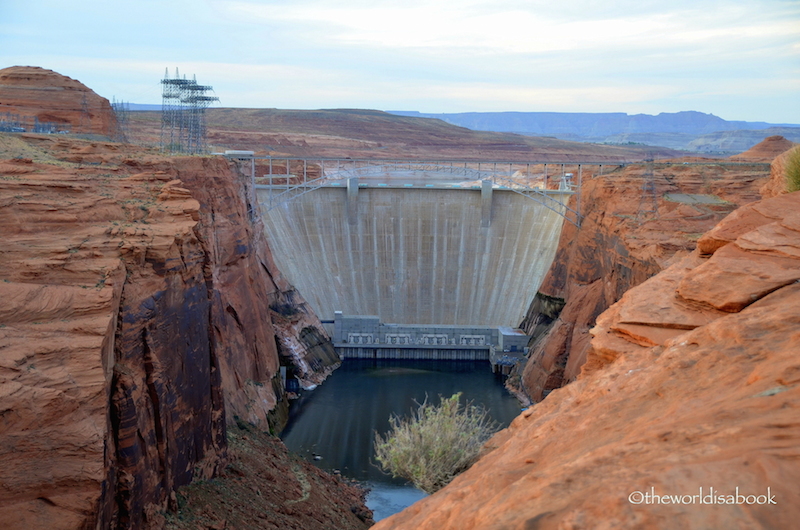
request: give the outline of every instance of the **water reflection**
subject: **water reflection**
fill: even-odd
[[[425,494],[403,481],[384,474],[373,462],[373,442],[375,430],[384,434],[389,428],[389,418],[392,414],[407,415],[428,396],[430,401],[438,403],[439,395],[447,397],[461,391],[464,398],[487,408],[491,417],[503,426],[507,426],[520,410],[517,400],[505,391],[500,381],[492,374],[487,361],[411,361],[389,360],[347,360],[326,382],[314,391],[304,393],[292,406],[289,423],[281,436],[289,449],[307,458],[327,471],[340,470],[344,476],[367,482],[373,489],[368,498],[368,506],[375,511],[376,521],[409,506]]]

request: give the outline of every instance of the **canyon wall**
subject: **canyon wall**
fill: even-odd
[[[800,191],[748,204],[736,210],[697,241],[696,250],[675,259],[665,270],[631,289],[599,317],[585,348],[586,363],[576,381],[554,390],[547,399],[524,412],[488,443],[488,454],[441,491],[378,523],[374,529],[423,529],[688,528],[792,528],[800,516],[800,450],[800,358]]]
[[[35,158],[0,160],[0,224],[3,228],[0,256],[0,448],[0,526],[7,528],[157,528],[163,524],[162,510],[175,507],[175,489],[193,479],[213,477],[226,463],[226,422],[242,420],[264,430],[280,428],[288,410],[278,371],[281,363],[306,386],[320,383],[339,361],[317,318],[276,268],[264,238],[250,181],[226,160],[200,157],[165,159],[130,146],[43,136],[0,135],[1,151],[25,153]]]
[[[759,199],[759,188],[768,178],[767,164],[737,165],[714,165],[708,161],[685,159],[672,163],[636,164],[584,181],[582,197],[583,222],[580,229],[565,223],[554,261],[520,326],[535,337],[528,360],[509,381],[510,385],[535,402],[540,401],[553,390],[575,380],[587,358],[591,338],[589,332],[599,315],[632,287],[641,283],[693,250],[700,235],[738,206]]]

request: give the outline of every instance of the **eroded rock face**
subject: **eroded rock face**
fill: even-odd
[[[795,145],[792,141],[788,140],[782,136],[777,135],[766,138],[750,149],[737,155],[732,156],[731,159],[740,161],[751,160],[761,160],[769,162],[773,160],[780,155],[790,149]]]
[[[111,136],[116,133],[116,119],[109,101],[96,93],[78,81],[49,70],[38,67],[24,66],[15,66],[0,69],[0,114],[4,119],[6,113],[17,115],[25,128],[31,132],[36,117],[40,122],[47,122],[57,124],[60,130],[66,130],[75,133],[90,133]]]
[[[307,381],[320,381],[338,362],[319,322],[273,265],[246,178],[222,159],[192,158],[162,159],[131,147],[125,155],[90,142],[14,137],[44,159],[62,157],[57,166],[20,158],[0,161],[0,224],[3,228],[0,250],[0,438],[0,526],[6,528],[158,528],[163,522],[162,511],[171,505],[175,489],[195,478],[211,478],[226,461],[225,424],[239,418],[266,430],[280,427],[286,403],[278,372],[281,362]],[[63,159],[78,151],[103,157],[101,162],[85,167]],[[281,361],[277,341],[293,340],[299,345]],[[291,318],[271,310],[278,305],[291,308]]]
[[[302,297],[277,269],[264,236],[264,229],[248,175],[235,169],[237,185],[230,186],[232,171],[227,162],[192,157],[182,159],[171,175],[181,180],[200,202],[199,221],[196,231],[207,256],[205,279],[214,287],[211,301],[212,334],[214,349],[222,364],[222,375],[227,414],[231,419],[234,415],[264,429],[268,428],[266,413],[274,409],[281,396],[273,390],[272,380],[277,376],[280,360],[306,386],[318,384],[338,365],[339,360],[319,320]],[[304,330],[316,331],[322,339],[319,344],[306,342]]]
[[[546,400],[528,409],[489,443],[494,449],[440,492],[377,524],[375,529],[626,528],[791,528],[800,516],[800,464],[800,424],[797,419],[800,402],[800,283],[791,280],[768,292],[743,284],[734,298],[749,302],[722,310],[714,306],[720,284],[736,291],[737,263],[709,266],[730,251],[749,253],[752,258],[792,260],[790,269],[800,272],[800,226],[797,219],[799,192],[755,203],[751,207],[770,212],[770,217],[745,225],[732,216],[722,221],[715,231],[730,234],[730,241],[708,255],[698,249],[627,293],[597,319],[585,365],[577,381],[554,391]],[[695,504],[656,504],[651,495],[698,496],[682,501]],[[691,298],[684,298],[685,286],[701,277],[708,291],[691,290]],[[736,502],[736,487],[743,498],[739,504],[700,504],[713,489],[715,502]]]
[[[585,217],[580,230],[570,224],[565,224],[554,261],[539,290],[540,295],[551,301],[550,307],[558,300],[564,308],[559,312],[539,309],[540,301],[535,300],[522,326],[528,333],[539,336],[520,375],[521,388],[536,403],[550,392],[576,378],[587,359],[590,337],[589,332],[599,315],[627,291],[686,255],[697,246],[698,238],[738,206],[760,199],[758,189],[768,176],[763,166],[731,166],[723,168],[692,164],[699,160],[687,159],[682,161],[633,166],[584,181],[582,210]],[[652,173],[653,193],[644,193],[642,189],[647,173]]]

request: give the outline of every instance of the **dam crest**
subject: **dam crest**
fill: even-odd
[[[566,208],[577,180],[573,174],[542,174],[539,185],[500,184],[502,179],[508,179],[525,164],[508,164],[503,173],[497,169],[505,164],[469,162],[430,163],[414,162],[397,163],[388,171],[388,164],[372,161],[359,167],[358,161],[338,162],[285,159],[281,161],[269,159],[269,173],[257,177],[252,162],[253,180],[268,240],[278,266],[323,320],[332,320],[337,310],[346,315],[373,315],[383,322],[412,325],[517,327],[553,259],[564,218],[580,221],[577,211]],[[485,178],[464,182],[464,176]],[[291,195],[276,199],[276,195],[287,192]]]

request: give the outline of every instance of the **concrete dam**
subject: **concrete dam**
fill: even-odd
[[[485,180],[474,186],[454,186],[448,183],[393,183],[351,179],[341,182],[330,182],[268,207],[274,186],[256,186],[268,240],[278,266],[323,320],[333,320],[335,312],[351,315],[377,316],[381,321],[400,324],[516,327],[521,321],[553,259],[563,222],[564,206],[572,193],[566,188],[546,191],[550,206]]]

